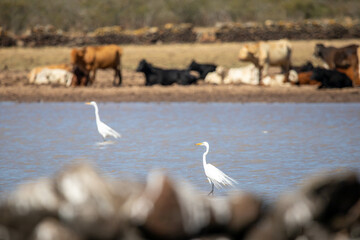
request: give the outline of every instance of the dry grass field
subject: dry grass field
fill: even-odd
[[[140,59],[145,59],[157,66],[167,68],[185,68],[194,59],[202,63],[213,63],[227,67],[236,67],[248,64],[237,60],[237,55],[243,43],[227,43],[197,44],[170,44],[148,45],[123,45],[124,53],[122,58],[123,80],[123,85],[118,88],[112,86],[113,70],[99,71],[94,85],[87,87],[70,88],[51,86],[33,86],[28,84],[27,73],[34,67],[51,64],[69,63],[71,47],[15,48],[0,48],[0,101],[86,101],[90,100],[105,101],[184,101],[261,102],[360,102],[360,88],[323,90],[319,91],[314,87],[266,87],[235,85],[227,86],[217,86],[204,84],[201,80],[196,86],[181,86],[175,85],[168,87],[159,86],[145,87],[143,74],[134,72]],[[350,39],[348,40],[326,40],[292,41],[293,52],[292,57],[293,65],[299,65],[311,60],[316,66],[322,63],[313,57],[314,45],[321,42],[326,45],[339,46],[350,44],[360,44],[360,39]]]

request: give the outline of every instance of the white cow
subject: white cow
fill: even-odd
[[[49,69],[61,69],[65,70],[70,71],[72,70],[72,66],[68,64],[58,64],[54,65],[50,65],[37,67],[33,68],[29,74],[29,83],[32,84],[35,82],[36,77],[42,70],[46,68]]]
[[[67,87],[69,87],[71,84],[73,78],[73,74],[70,72],[66,70],[62,69],[54,69],[44,68],[44,69],[40,71],[30,83],[38,85],[50,84],[54,84],[63,85]]]
[[[259,81],[259,72],[258,68],[254,65],[252,64],[246,65],[248,66],[237,68],[232,68],[228,70],[227,74],[224,79],[224,84],[241,84],[254,85],[258,85]],[[276,74],[271,76],[267,76],[262,79],[262,84],[266,86],[282,86],[286,85],[285,78],[285,74]],[[298,76],[296,72],[297,71],[291,70],[289,72],[289,79],[291,82],[295,82],[298,80]]]
[[[290,82],[286,82],[285,79],[285,74],[276,74],[271,76],[269,75],[263,78],[262,81],[263,85],[268,86],[291,86],[291,83],[296,83],[298,80],[298,75],[296,71],[294,70],[290,70],[289,73],[289,77],[288,77]]]
[[[283,72],[288,76],[291,64],[291,45],[289,41],[285,39],[280,40],[272,41],[262,41],[254,43],[246,44],[242,47],[237,58],[241,61],[249,61],[253,63],[259,70],[259,84],[261,84],[261,78],[267,75],[269,66],[281,66]],[[289,79],[286,77],[285,82]]]
[[[227,69],[221,66],[217,67],[215,72],[208,73],[205,79],[206,84],[207,83],[219,85],[220,84],[239,84],[254,85],[258,85],[259,81],[259,71],[257,67],[253,64],[248,65],[243,67]],[[262,84],[266,86],[287,86],[291,84],[285,81],[285,74],[277,74],[265,76],[262,80]],[[297,82],[298,78],[298,73],[294,70],[289,70],[289,80],[292,82]]]
[[[227,74],[224,79],[224,84],[244,84],[257,85],[259,81],[258,79],[259,77],[259,71],[257,67],[253,64],[249,64],[249,65],[243,67],[235,68],[231,68],[229,69]]]
[[[227,70],[223,67],[222,66],[218,66],[214,72],[209,72],[206,76],[204,80],[207,83],[214,84],[218,85],[223,83],[223,80],[226,74],[227,74]]]

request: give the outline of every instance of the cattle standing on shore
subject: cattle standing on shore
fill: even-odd
[[[314,56],[320,58],[324,63],[324,67],[331,70],[337,70],[346,74],[353,82],[353,84],[359,84],[359,66],[358,51],[359,45],[355,44],[348,45],[344,47],[338,48],[332,46],[326,47],[322,44],[316,44],[314,52]]]
[[[190,71],[197,71],[200,75],[200,79],[204,79],[205,80],[207,74],[215,71],[217,66],[213,64],[200,64],[193,60],[189,66],[188,69]]]
[[[332,46],[326,47],[322,44],[316,44],[314,52],[314,56],[320,58],[324,63],[324,67],[328,69],[334,70],[337,66],[343,68],[353,64],[351,61],[352,61],[352,56],[357,56],[357,50],[359,46],[359,45],[354,44],[339,48],[334,47]],[[356,61],[358,62],[357,58]]]
[[[167,69],[163,69],[156,67],[154,67],[144,59],[142,60],[141,60],[136,70],[138,72],[143,72],[145,75],[145,85],[148,86],[155,85],[153,84],[170,85],[176,83],[180,85],[189,85],[197,82],[197,77],[194,76],[190,74],[190,71],[186,70]]]
[[[262,85],[261,79],[268,74],[268,70],[269,66],[280,66],[282,69],[282,73],[286,74],[285,81],[288,81],[288,77],[291,64],[291,46],[289,41],[285,39],[265,42],[261,41],[256,43],[245,44],[241,49],[237,58],[241,61],[249,61],[253,63],[259,70],[259,85]]]
[[[121,60],[122,52],[123,52],[122,48],[116,45],[107,45],[105,46],[89,46],[79,49],[73,49],[71,53],[71,62],[74,67],[78,67],[89,75],[92,71],[92,76],[90,78],[89,84],[92,84],[94,82],[96,75],[96,69],[105,69],[112,68],[115,72],[113,84],[115,86],[121,85],[122,81],[121,66],[120,68]],[[118,83],[116,83],[117,76],[119,79]]]

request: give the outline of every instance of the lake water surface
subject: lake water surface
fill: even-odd
[[[0,193],[12,190],[17,184],[41,177],[52,176],[63,167],[73,162],[87,161],[97,166],[107,175],[118,178],[135,177],[140,180],[144,180],[151,169],[164,169],[175,179],[185,179],[200,191],[207,192],[211,189],[203,172],[202,157],[205,148],[194,144],[203,141],[209,141],[210,150],[207,160],[239,182],[237,188],[272,198],[287,190],[291,190],[305,178],[324,170],[338,170],[344,168],[351,168],[359,172],[360,166],[360,103],[307,104],[215,103],[98,103],[101,119],[110,126],[122,134],[122,138],[111,144],[102,144],[102,139],[97,132],[93,107],[82,103],[24,103],[2,102],[0,106]],[[223,194],[230,189],[215,190],[215,194]]]

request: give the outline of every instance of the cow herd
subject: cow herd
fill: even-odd
[[[262,41],[254,43],[246,44],[241,48],[238,56],[238,60],[251,62],[248,66],[227,69],[219,65],[214,72],[208,74],[205,78],[205,82],[215,84],[243,84],[254,85],[277,86],[304,85],[316,85],[320,88],[338,88],[351,87],[359,84],[359,67],[358,52],[359,46],[354,44],[340,48],[330,46],[326,47],[322,44],[316,44],[313,55],[323,61],[325,67],[314,67],[310,61],[301,66],[293,66],[291,63],[292,46],[288,40],[283,39],[275,41]],[[270,66],[277,66],[281,67],[281,73],[275,74],[269,74],[268,70]]]
[[[336,88],[351,87],[357,85],[359,81],[359,63],[358,56],[359,46],[354,44],[339,48],[317,44],[314,50],[314,56],[323,61],[325,67],[314,67],[310,61],[301,66],[293,66],[291,62],[292,46],[287,39],[272,41],[261,41],[254,43],[244,44],[238,55],[238,61],[251,63],[240,68],[227,68],[213,64],[202,64],[193,60],[186,69],[165,69],[155,66],[143,59],[139,63],[136,71],[144,74],[144,86],[161,85],[187,85],[196,84],[200,79],[209,84],[239,84],[273,86],[307,85],[316,85],[320,88]],[[70,64],[53,65],[34,68],[29,75],[29,84],[55,84],[67,86],[87,86],[94,83],[97,69],[114,69],[114,75],[113,85],[118,86],[122,85],[121,59],[123,52],[122,48],[116,45],[107,45],[103,46],[90,46],[72,49],[70,56]],[[276,74],[269,74],[269,66],[276,66],[281,68],[281,72]]]

